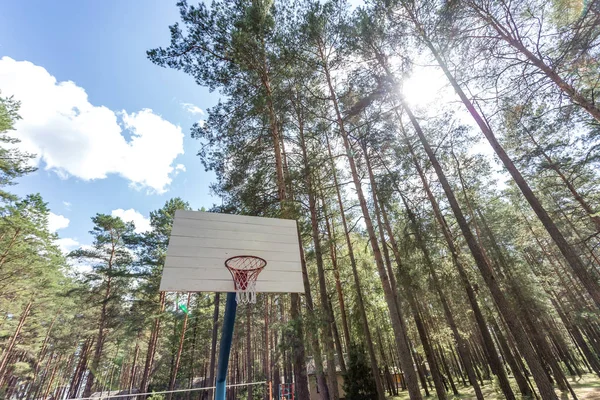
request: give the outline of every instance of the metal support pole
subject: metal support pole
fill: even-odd
[[[230,353],[234,329],[237,305],[235,292],[229,292],[227,296],[220,346],[217,370],[215,400],[226,400],[226,382],[228,367]]]

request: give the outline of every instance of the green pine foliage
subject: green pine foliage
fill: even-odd
[[[220,102],[207,111],[207,123],[193,125],[190,135],[199,140],[199,161],[216,175],[210,189],[223,200],[209,211],[271,217],[290,216],[298,221],[306,279],[298,318],[291,317],[292,299],[288,294],[262,294],[251,310],[240,307],[238,314],[251,317],[237,324],[230,362],[230,383],[269,381],[275,393],[279,383],[297,382],[305,366],[296,366],[298,343],[304,348],[312,392],[334,400],[328,359],[343,368],[345,399],[379,399],[403,395],[408,369],[416,369],[418,389],[437,397],[468,396],[478,382],[486,399],[532,397],[537,383],[508,322],[520,325],[553,382],[566,395],[574,379],[585,383],[600,375],[600,316],[596,304],[514,182],[503,168],[447,78],[450,74],[497,139],[590,275],[600,283],[600,143],[597,94],[599,89],[600,27],[596,2],[525,0],[490,2],[475,0],[444,2],[374,0],[353,9],[345,1],[219,0],[210,2],[179,1],[180,21],[170,26],[170,44],[147,51],[150,62],[191,75],[198,84],[220,92]],[[209,387],[224,310],[215,293],[159,293],[159,285],[176,209],[192,210],[190,199],[174,198],[150,213],[150,231],[138,234],[133,224],[100,212],[88,220],[92,242],[65,256],[57,245],[58,236],[47,229],[50,209],[39,194],[17,197],[10,188],[31,170],[31,155],[18,151],[19,103],[16,98],[0,98],[0,399],[78,398],[97,392],[140,390],[150,392]],[[503,312],[479,269],[447,192],[451,191],[511,313]],[[442,89],[427,102],[414,104],[408,80],[422,71],[432,72],[417,93],[439,79]],[[268,384],[230,389],[230,398],[267,399]],[[417,125],[430,145],[447,182],[445,189],[418,135]],[[209,391],[150,396],[155,399],[211,398]],[[399,354],[403,337],[408,345],[403,362]],[[499,380],[503,368],[509,378],[508,387]],[[468,359],[473,365],[474,380],[467,375]],[[330,302],[333,316],[322,305]]]
[[[348,400],[372,400],[377,399],[377,393],[372,373],[368,363],[366,352],[362,345],[353,344],[349,349],[347,371],[344,377],[344,384],[345,398]]]
[[[2,188],[6,186],[15,184],[15,180],[20,177],[35,170],[29,163],[34,156],[25,152],[20,151],[17,146],[20,140],[13,135],[16,123],[20,118],[18,112],[21,104],[12,97],[7,98],[0,96],[0,201],[14,200],[17,198]]]

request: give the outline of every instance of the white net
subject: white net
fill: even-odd
[[[236,256],[225,261],[225,265],[230,272],[234,281],[234,285],[236,294],[236,300],[238,304],[256,303],[256,281],[260,273],[267,263],[264,259],[254,256]]]

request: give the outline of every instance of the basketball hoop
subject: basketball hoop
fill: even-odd
[[[243,255],[241,256],[235,256],[230,258],[225,261],[225,265],[230,272],[233,278],[236,295],[236,302],[241,304],[256,303],[256,281],[260,273],[267,264],[266,260],[256,256]]]

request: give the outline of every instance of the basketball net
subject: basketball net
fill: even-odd
[[[254,256],[236,256],[230,258],[225,261],[225,265],[231,273],[234,282],[234,286],[236,294],[236,300],[238,304],[243,304],[256,303],[256,281],[261,271],[263,270],[267,263],[264,259]]]

